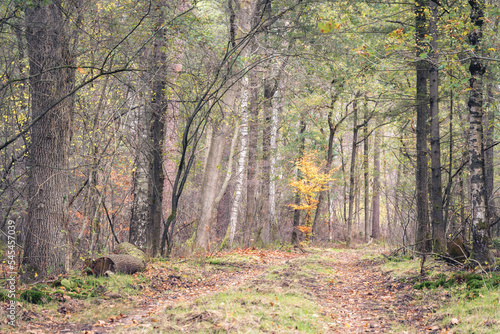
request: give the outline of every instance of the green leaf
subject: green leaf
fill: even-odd
[[[422,59],[423,59],[427,58],[428,54],[426,51],[425,53],[422,53],[418,56]]]

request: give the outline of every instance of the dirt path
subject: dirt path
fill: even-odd
[[[331,312],[333,323],[330,327],[331,332],[338,333],[362,333],[367,332],[380,333],[396,331],[396,325],[404,325],[412,327],[415,331],[426,332],[427,328],[424,323],[424,319],[432,312],[432,308],[424,308],[415,306],[415,291],[411,284],[401,283],[382,271],[376,264],[368,260],[360,260],[361,252],[342,252],[334,255],[335,261],[330,265],[335,273],[335,279],[326,287],[313,286],[317,296]]]
[[[169,266],[158,266],[154,264],[143,274],[148,280],[138,288],[142,291],[134,308],[126,313],[102,319],[90,324],[76,324],[69,320],[51,318],[51,323],[30,323],[22,328],[25,333],[200,333],[230,332],[261,333],[399,333],[409,329],[411,333],[436,332],[440,329],[426,327],[426,320],[432,312],[431,308],[419,306],[415,299],[416,293],[411,285],[394,280],[389,273],[384,273],[376,263],[361,258],[367,251],[339,250],[312,250],[306,254],[252,249],[246,249],[216,255],[209,259],[174,270]],[[113,304],[127,303],[126,299],[119,298]]]
[[[237,292],[251,289],[262,294],[279,289],[284,293],[301,291],[306,298],[321,305],[322,329],[323,333],[375,333],[398,332],[398,325],[404,325],[416,332],[428,332],[424,322],[433,309],[415,306],[414,291],[411,285],[393,280],[390,275],[381,271],[375,262],[360,259],[363,253],[359,251],[345,251],[341,252],[319,254],[267,261],[257,268],[245,271],[238,272],[222,281],[209,283],[204,289],[200,289],[184,298],[188,311],[194,300],[212,294],[230,290]],[[182,299],[174,294],[131,317],[128,317],[112,324],[103,324],[103,332],[130,332],[135,327],[145,329],[149,328],[161,331],[174,332],[180,329],[175,327],[162,328],[161,321],[153,320],[157,316],[161,317]],[[183,332],[205,332],[204,327],[200,327],[200,322],[222,322],[220,314],[216,316],[206,310],[182,315],[190,320],[183,322]],[[230,332],[247,332],[246,324],[228,326],[220,328]],[[276,330],[268,331],[263,327],[261,332],[288,332],[288,330]],[[276,276],[270,279],[270,275]]]

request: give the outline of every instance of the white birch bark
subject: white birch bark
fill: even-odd
[[[271,119],[271,123],[270,146],[270,171],[269,194],[269,216],[271,227],[271,234],[275,230],[276,212],[276,171],[277,154],[276,153],[277,147],[278,125],[279,121],[278,106],[273,103]],[[278,90],[277,90],[274,97],[275,99],[279,99],[280,95]]]
[[[234,240],[237,227],[239,210],[242,195],[243,185],[246,168],[246,163],[248,151],[248,118],[249,82],[248,76],[244,76],[242,79],[243,92],[242,90],[240,111],[241,119],[240,155],[238,161],[237,178],[236,180],[235,191],[231,211],[229,227],[227,234],[229,247],[232,247]]]

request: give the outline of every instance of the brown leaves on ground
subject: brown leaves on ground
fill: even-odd
[[[152,330],[160,330],[157,318],[163,316],[167,310],[182,302],[189,304],[198,299],[218,292],[250,286],[257,292],[275,289],[285,292],[301,291],[305,297],[321,306],[321,319],[325,333],[381,333],[393,331],[398,324],[409,327],[419,332],[442,332],[438,326],[429,326],[426,322],[436,305],[425,307],[419,306],[415,299],[415,292],[411,285],[393,280],[391,276],[381,271],[376,264],[366,260],[360,260],[361,251],[326,252],[318,251],[314,254],[299,254],[276,250],[263,250],[252,248],[246,248],[211,254],[209,258],[189,259],[174,262],[154,262],[149,264],[145,272],[135,274],[137,283],[134,288],[141,293],[132,298],[125,296],[110,297],[106,300],[97,299],[95,303],[103,307],[115,307],[123,303],[135,303],[131,312],[101,319],[96,307],[96,320],[91,324],[69,324],[67,314],[81,312],[78,302],[62,300],[56,312],[40,311],[46,313],[43,322],[38,321],[30,322],[34,315],[27,317],[28,323],[19,324],[25,331],[34,333],[55,332],[101,333],[108,332],[126,332],[139,325],[147,327]],[[190,323],[200,322],[212,319],[223,322],[224,316],[214,309],[185,315],[185,325],[189,332]],[[228,325],[227,330],[231,332],[237,329]]]

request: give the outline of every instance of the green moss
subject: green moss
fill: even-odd
[[[51,300],[50,296],[43,292],[35,288],[21,292],[20,297],[21,299],[33,304],[39,304],[37,305],[46,304]]]

